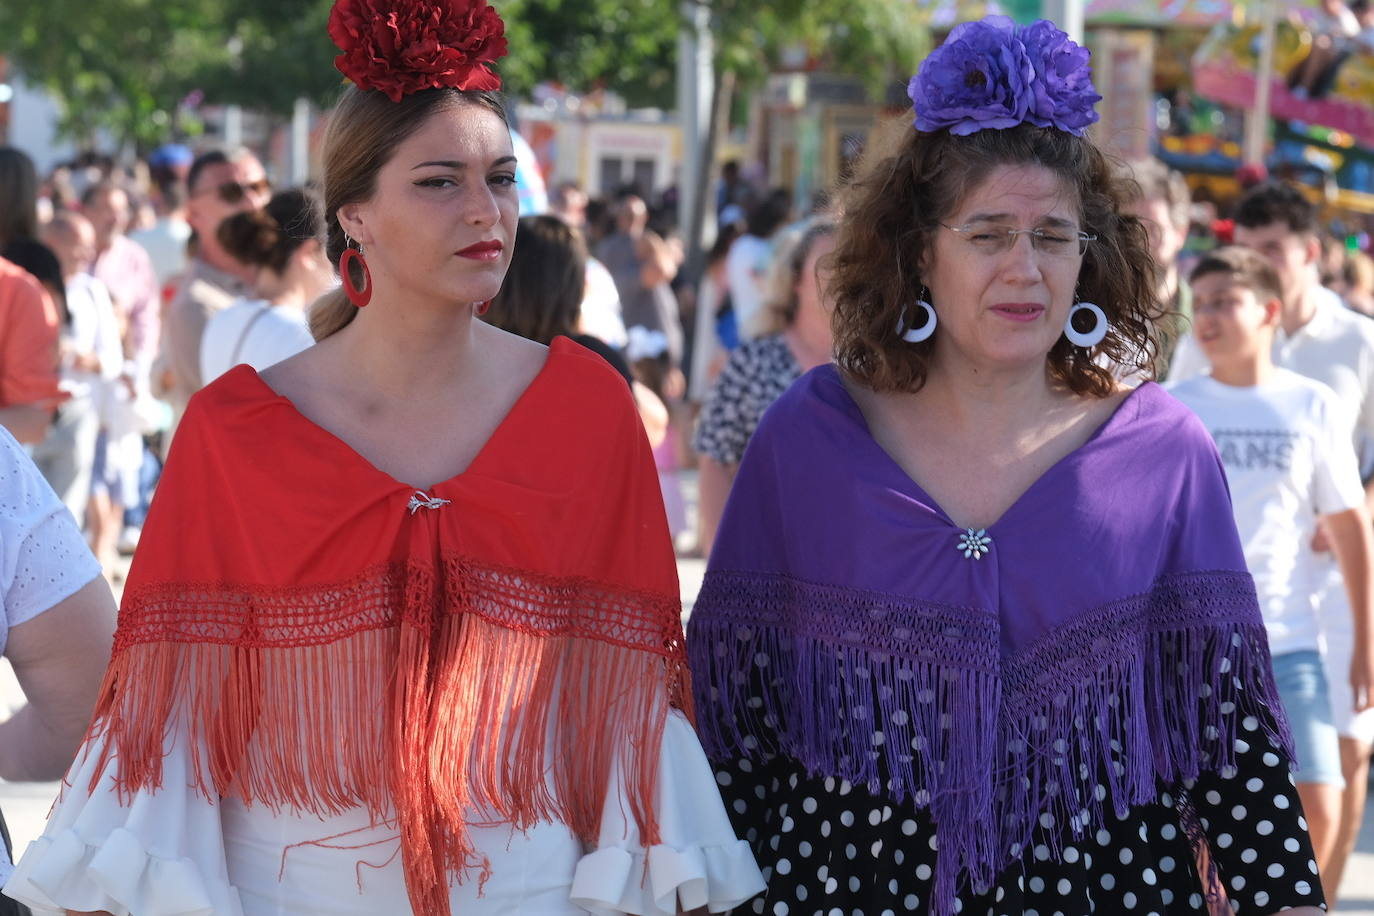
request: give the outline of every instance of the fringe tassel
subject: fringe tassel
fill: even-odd
[[[115,654],[96,711],[92,734],[105,737],[92,791],[106,767],[113,764],[121,797],[161,787],[163,742],[171,728],[186,728],[200,794],[331,816],[362,806],[378,823],[394,816],[399,825],[402,858],[412,909],[425,916],[448,915],[449,883],[491,874],[468,836],[468,822],[508,822],[522,829],[542,820],[566,823],[583,842],[594,843],[617,765],[645,845],[660,842],[654,803],[662,736],[670,704],[691,709],[676,596],[634,595],[583,582],[547,579],[450,560],[439,567],[388,567],[345,587],[260,594],[181,587],[178,593],[126,597]],[[389,602],[392,615],[373,613]]]
[[[1195,865],[1202,883],[1208,916],[1233,916],[1233,911],[1226,893],[1224,884],[1205,832],[1191,796],[1185,788],[1180,793],[1176,803],[1176,808],[1193,853]]]
[[[985,610],[943,607],[771,576],[709,574],[690,621],[692,668],[714,712],[700,723],[701,736],[711,757],[787,755],[814,774],[842,779],[931,811],[938,849],[932,913],[946,916],[964,885],[980,893],[1020,854],[1044,814],[1078,838],[1095,832],[1107,817],[1153,798],[1160,785],[1234,764],[1234,737],[1244,716],[1278,708],[1264,632],[1249,577],[1214,572],[1163,580],[1149,593],[1084,614],[1011,657],[1002,658],[996,617]],[[1090,791],[1096,776],[1107,774],[1106,792]]]

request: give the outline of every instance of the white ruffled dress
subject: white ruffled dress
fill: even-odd
[[[410,913],[394,825],[374,824],[364,810],[328,819],[288,809],[276,811],[227,797],[214,804],[196,790],[189,748],[169,738],[163,769],[163,789],[135,794],[121,803],[109,766],[93,794],[86,794],[99,755],[91,745],[81,751],[42,836],[28,846],[3,892],[41,913],[105,910],[120,916],[372,916]],[[746,842],[736,839],[708,763],[692,726],[674,710],[665,727],[656,805],[662,843],[646,850],[640,843],[618,775],[609,794],[595,848],[586,848],[564,824],[542,823],[522,833],[507,825],[473,826],[471,836],[491,862],[491,876],[481,887],[475,876],[451,886],[450,901],[453,914],[560,916],[567,914],[673,914],[704,907],[711,912],[726,912],[763,890],[763,879]]]

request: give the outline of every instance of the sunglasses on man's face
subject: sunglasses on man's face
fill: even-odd
[[[222,183],[216,186],[204,188],[197,192],[196,195],[213,192],[225,203],[231,205],[236,205],[244,201],[249,193],[265,194],[270,192],[270,182],[265,178],[249,183],[243,183],[231,181]]]

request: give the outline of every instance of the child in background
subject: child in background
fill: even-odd
[[[1199,416],[1215,440],[1228,477],[1236,521],[1268,631],[1276,681],[1293,731],[1298,769],[1295,776],[1321,874],[1334,848],[1343,783],[1338,738],[1321,657],[1315,597],[1323,574],[1310,544],[1319,519],[1327,530],[1350,596],[1356,642],[1349,676],[1357,709],[1371,706],[1371,566],[1374,543],[1354,450],[1347,433],[1350,426],[1334,393],[1327,387],[1274,364],[1271,350],[1282,304],[1279,280],[1265,259],[1251,249],[1225,246],[1204,256],[1191,272],[1195,337],[1211,364],[1211,373],[1172,386],[1171,392]],[[1326,887],[1327,900],[1334,900],[1336,888]]]

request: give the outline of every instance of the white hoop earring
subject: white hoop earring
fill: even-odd
[[[906,320],[906,307],[902,308],[896,327],[897,332],[906,343],[917,343],[928,340],[934,333],[939,320],[933,306],[923,298],[917,300],[916,306],[924,312],[924,322],[918,326],[904,328]]]
[[[1078,302],[1073,306],[1066,321],[1064,332],[1065,337],[1076,346],[1087,349],[1097,346],[1105,339],[1109,326],[1107,316],[1099,306],[1090,302]],[[1090,313],[1094,318],[1094,326],[1085,331],[1079,331],[1074,326],[1074,318],[1084,312]]]

